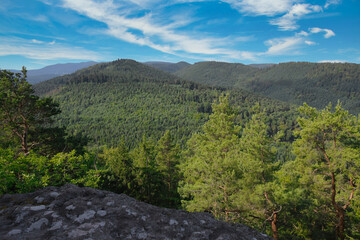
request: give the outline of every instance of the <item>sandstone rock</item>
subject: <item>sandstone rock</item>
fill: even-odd
[[[71,184],[67,184],[61,188],[49,187],[33,193],[6,195],[0,196],[0,233],[1,239],[51,239],[55,240],[62,239],[148,239],[152,240],[173,239],[189,239],[198,240],[203,239],[226,240],[240,239],[247,240],[263,240],[271,238],[246,226],[238,224],[231,224],[215,220],[209,213],[191,213],[177,210],[161,208],[140,202],[123,194],[118,194],[90,188],[81,188]]]

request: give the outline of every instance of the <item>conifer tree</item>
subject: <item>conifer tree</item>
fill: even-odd
[[[298,119],[301,130],[297,131],[300,138],[294,142],[294,151],[297,157],[295,161],[300,175],[300,180],[303,184],[303,188],[311,191],[317,199],[320,204],[317,212],[326,212],[333,225],[335,238],[345,239],[347,231],[346,224],[352,224],[347,219],[347,213],[352,212],[351,207],[354,201],[358,201],[359,193],[358,183],[360,178],[360,143],[359,120],[341,108],[339,103],[333,112],[331,104],[321,112],[305,104],[299,110],[304,116]]]
[[[6,129],[11,132],[11,136],[17,139],[21,146],[21,150],[24,155],[27,155],[32,148],[37,147],[46,142],[49,144],[49,139],[58,138],[57,134],[63,135],[63,132],[58,129],[52,129],[50,132],[48,124],[52,122],[52,117],[60,112],[59,105],[50,98],[40,98],[34,94],[34,91],[31,86],[26,80],[26,70],[23,66],[22,74],[18,73],[15,74],[5,70],[0,70],[0,125],[2,129]],[[47,138],[45,142],[44,138]]]
[[[227,221],[233,220],[239,214],[239,210],[234,204],[237,198],[238,186],[238,182],[241,175],[238,166],[238,161],[239,137],[240,127],[234,124],[235,116],[234,112],[229,103],[228,96],[221,96],[218,101],[213,103],[212,107],[213,111],[208,122],[204,125],[201,132],[193,135],[187,144],[189,150],[187,151],[185,163],[181,166],[184,179],[181,185],[180,192],[185,199],[183,203],[186,209],[190,211],[207,211],[212,213],[215,217],[224,219]]]
[[[178,167],[179,161],[179,148],[173,141],[170,131],[166,131],[164,135],[160,139],[157,144],[157,152],[156,161],[158,166],[158,170],[162,173],[163,182],[167,189],[164,190],[166,198],[165,200],[168,207],[174,207],[178,206],[179,202],[179,196],[177,192],[178,183],[179,179],[179,171]]]
[[[257,105],[251,110],[254,112],[250,120],[246,125],[242,133],[241,144],[241,150],[244,156],[240,160],[241,169],[243,170],[242,187],[241,191],[242,197],[238,199],[241,201],[240,205],[247,205],[248,216],[249,220],[254,217],[257,222],[259,218],[261,221],[270,222],[274,239],[278,239],[278,230],[277,223],[278,215],[281,210],[281,206],[276,203],[272,187],[274,183],[274,173],[278,164],[275,161],[275,153],[271,144],[275,141],[267,135],[269,126],[265,123],[266,117],[265,111],[260,111],[259,105]]]
[[[159,205],[163,197],[161,189],[163,189],[160,172],[158,171],[158,167],[156,161],[156,155],[155,142],[151,140],[146,139],[145,135],[143,135],[143,139],[139,146],[131,152],[131,157],[133,158],[136,175],[136,180],[138,189],[137,192],[138,196],[137,198],[146,202]]]
[[[122,193],[131,194],[134,186],[134,170],[133,161],[130,156],[129,151],[122,140],[118,147],[114,148],[113,147],[109,148],[104,148],[103,152],[100,156],[100,158],[104,159],[107,166],[111,172],[115,175],[116,179],[117,186],[116,187],[117,191]]]

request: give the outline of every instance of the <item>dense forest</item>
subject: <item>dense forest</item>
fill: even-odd
[[[147,62],[143,63],[154,68],[159,69],[165,72],[174,73],[181,70],[182,69],[191,65],[191,64],[182,61],[182,62],[175,63],[165,62],[158,62],[154,61],[156,62]]]
[[[281,125],[286,134],[286,138],[291,139],[291,129],[295,127],[296,113],[294,106],[247,92],[240,89],[229,90],[221,88],[216,88],[190,82],[131,60],[119,60],[111,63],[103,63],[77,72],[73,74],[60,77],[35,85],[35,89],[39,95],[52,96],[60,105],[62,113],[58,115],[56,122],[59,127],[66,126],[68,132],[74,135],[80,135],[89,137],[93,144],[116,146],[122,138],[128,146],[134,146],[139,142],[144,134],[148,137],[159,139],[166,130],[170,131],[177,141],[183,145],[193,132],[197,132],[209,117],[212,102],[225,92],[230,93],[231,101],[241,113],[240,118],[249,118],[249,107],[257,102],[270,114],[269,123],[272,127],[271,131],[276,132]]]
[[[360,97],[359,93],[360,79],[360,65],[348,63],[319,63],[297,62],[274,64],[264,68],[258,68],[236,63],[208,62],[200,62],[184,68],[174,73],[178,76],[198,83],[221,87],[230,87],[243,89],[272,98],[291,103],[300,105],[305,101],[311,106],[318,108],[325,108],[330,101],[335,105],[339,99],[343,103],[343,107],[354,114],[360,113]]]
[[[66,76],[56,78],[35,86],[36,93],[26,79],[26,69],[20,75],[0,70],[0,194],[32,191],[50,185],[58,186],[68,182],[127,194],[140,200],[160,206],[184,209],[190,211],[205,211],[224,221],[244,223],[279,239],[360,239],[360,193],[358,185],[360,174],[360,119],[342,108],[341,103],[317,109],[304,104],[298,107],[250,93],[245,90],[210,87],[186,81],[169,74],[130,60],[119,60],[111,63],[102,63]]]

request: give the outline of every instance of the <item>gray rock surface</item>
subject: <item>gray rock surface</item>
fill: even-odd
[[[65,239],[97,239],[152,239],[156,240],[169,239],[203,240],[207,239],[224,240],[240,239],[249,240],[263,240],[271,238],[246,226],[238,224],[231,224],[215,220],[210,214],[202,213],[191,213],[177,210],[162,208],[140,202],[123,194],[118,194],[90,188],[81,188],[71,184],[59,188],[48,187],[34,193],[22,194],[7,194],[0,197],[0,239],[52,239],[56,240]]]

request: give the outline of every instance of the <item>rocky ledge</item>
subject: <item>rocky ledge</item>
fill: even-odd
[[[125,195],[89,188],[81,188],[71,184],[59,188],[48,187],[33,193],[21,194],[7,194],[0,196],[0,233],[1,239],[94,239],[152,239],[156,240],[167,239],[205,239],[228,240],[236,239],[253,240],[263,240],[271,238],[246,226],[238,224],[231,224],[215,220],[210,214],[202,213],[191,213],[177,210],[162,208],[143,203]]]

